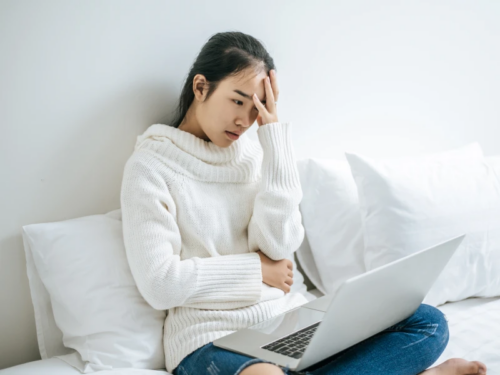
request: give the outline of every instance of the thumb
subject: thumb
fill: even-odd
[[[262,126],[262,118],[260,114],[257,116],[257,122],[259,126]]]

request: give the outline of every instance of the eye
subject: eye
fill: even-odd
[[[242,103],[244,102],[237,100],[233,100],[233,102],[234,102],[238,105],[239,105],[241,104],[237,104],[239,103],[244,104]],[[258,111],[258,110],[255,106],[254,109]],[[236,102],[239,102],[237,103]]]

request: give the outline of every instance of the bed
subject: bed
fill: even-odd
[[[379,237],[369,238],[370,230],[384,234],[384,243],[390,244],[397,232],[379,226],[387,222],[393,227],[410,218],[409,228],[419,236],[412,240],[412,233],[404,233],[404,243],[390,248],[401,252],[396,257],[423,247],[422,237],[434,245],[436,237],[425,238],[432,234],[446,235],[447,230],[457,231],[469,228],[469,241],[448,265],[423,302],[436,306],[447,316],[450,332],[449,344],[431,368],[453,357],[480,361],[486,364],[489,375],[500,375],[500,157],[484,158],[478,144],[472,144],[458,150],[402,163],[398,161],[390,168],[385,164],[380,175],[376,173],[381,164],[355,155],[347,156],[350,161],[306,159],[299,160],[298,164],[304,196],[300,206],[305,230],[304,241],[291,258],[294,265],[294,281],[292,291],[303,294],[308,301],[326,294],[333,294],[343,280],[366,271],[381,260],[374,256],[368,258]],[[102,374],[168,374],[163,365],[161,333],[166,312],[152,309],[141,297],[130,274],[123,247],[121,228],[121,210],[51,223],[31,224],[22,228],[31,296],[34,308],[39,348],[42,359],[0,370],[0,375],[65,375],[98,372]],[[152,345],[135,349],[143,351],[143,358],[130,366],[120,366],[124,357],[136,353],[125,346],[122,352],[117,347],[113,367],[103,362],[90,364],[82,362],[77,340],[70,341],[67,327],[88,325],[87,330],[106,330],[123,309],[112,311],[100,325],[93,325],[102,318],[84,302],[100,298],[103,305],[118,289],[126,292],[118,306],[128,303],[133,311],[125,325],[139,321],[140,332],[124,332],[138,344],[151,339]],[[455,198],[450,206],[440,206],[441,202],[433,200],[440,192]],[[407,203],[404,209],[386,211],[394,202],[416,203],[414,207]],[[85,269],[91,269],[93,277],[77,278],[83,264]],[[458,176],[465,181],[458,189],[456,180],[443,178],[451,171],[454,178]],[[409,162],[414,169],[408,181],[403,181]],[[104,348],[114,347],[115,338],[111,335]],[[414,213],[429,204],[423,217]],[[397,200],[391,195],[413,193],[411,198],[399,195]],[[371,188],[364,192],[362,183],[368,181]],[[428,229],[428,218],[432,221],[434,231]],[[108,280],[109,269],[113,269],[114,277]],[[73,323],[67,319],[72,313],[76,314]],[[67,346],[63,342],[63,329],[66,333]],[[154,358],[153,362],[144,363],[144,358]],[[362,168],[371,168],[364,177]],[[474,212],[466,205],[473,201]],[[419,201],[423,193],[432,193]],[[416,183],[412,178],[419,173],[419,178]],[[389,214],[402,215],[391,219]],[[417,186],[422,180],[425,187]],[[466,191],[467,182],[472,190]],[[73,340],[78,334],[71,332]],[[378,179],[367,179],[376,175]]]
[[[448,346],[436,362],[431,367],[438,365],[450,358],[458,357],[470,360],[480,360],[488,366],[488,375],[500,375],[500,297],[484,298],[471,297],[457,302],[449,302],[437,307],[447,316],[450,332],[450,340]],[[302,293],[306,290],[305,296],[309,300],[325,295],[316,287],[315,283],[324,288],[321,284],[307,236],[303,243],[294,255],[295,277],[298,287],[297,291]],[[53,357],[15,366],[0,371],[0,375],[75,375],[83,373],[61,358]],[[170,374],[164,369],[153,370],[132,368],[114,368],[116,369],[99,371],[103,375],[111,374],[116,375],[141,375]],[[69,352],[65,357],[70,358],[75,353]]]
[[[488,365],[488,375],[500,375],[500,297],[495,298],[471,298],[456,302],[448,303],[438,307],[447,317],[450,330],[450,341],[447,347],[438,360],[431,367],[439,364],[450,358],[458,357],[470,360],[480,360]],[[59,358],[52,358],[19,365],[0,371],[0,375],[77,375],[82,373]],[[103,375],[111,374],[116,375],[143,375],[170,374],[165,370],[155,370],[131,369],[117,369],[110,371],[99,371]],[[324,295],[317,289],[309,289],[311,293],[318,297]]]

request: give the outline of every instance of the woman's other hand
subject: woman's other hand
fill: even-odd
[[[264,83],[266,96],[266,104],[264,105],[259,99],[254,92],[253,100],[260,114],[257,117],[257,122],[259,126],[270,123],[278,122],[277,109],[276,103],[278,99],[279,92],[275,70],[270,70],[270,77],[268,76],[264,79]]]
[[[282,290],[286,293],[290,292],[291,285],[293,284],[293,265],[292,261],[288,259],[284,259],[275,261],[266,256],[261,250],[255,251],[260,256],[263,279],[264,283],[270,286],[278,288]]]

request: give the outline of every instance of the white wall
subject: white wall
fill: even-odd
[[[21,236],[21,225],[60,220],[119,209],[119,192],[123,165],[133,149],[135,138],[153,123],[164,122],[175,104],[188,70],[203,44],[216,32],[235,30],[248,33],[263,41],[276,62],[279,80],[279,119],[292,122],[296,157],[343,157],[343,151],[353,151],[375,156],[411,154],[443,150],[478,140],[487,155],[500,154],[500,72],[500,2],[495,0],[373,1],[218,1],[48,0],[44,1],[2,0],[0,4],[0,177],[0,369],[39,358],[33,313],[25,267],[25,259]],[[256,124],[249,133],[256,138]]]

